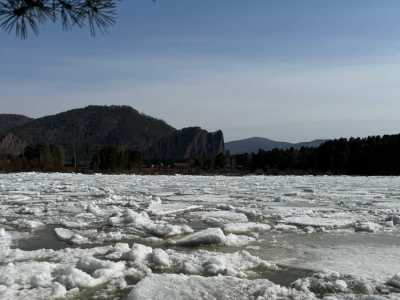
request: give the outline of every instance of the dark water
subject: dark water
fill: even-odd
[[[72,246],[67,243],[58,239],[54,231],[55,226],[49,225],[33,232],[32,233],[29,238],[21,239],[16,242],[15,248],[18,248],[22,250],[29,251],[44,249],[60,250]]]
[[[262,278],[263,278],[267,279],[276,284],[287,287],[290,287],[292,283],[298,279],[308,277],[314,274],[316,272],[315,271],[304,269],[288,267],[284,266],[279,266],[282,268],[278,271],[263,271],[261,274]]]

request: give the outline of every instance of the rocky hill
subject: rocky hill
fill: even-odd
[[[182,160],[187,160],[192,158],[201,157],[207,158],[214,157],[216,154],[224,152],[224,140],[222,131],[219,131],[211,133],[199,127],[190,127],[176,131],[170,135],[160,139],[160,140],[151,146],[146,153],[147,157],[150,159],[156,159],[177,161]]]
[[[272,140],[264,138],[256,137],[251,138],[229,142],[225,144],[225,149],[230,151],[231,154],[252,153],[256,153],[261,149],[267,151],[274,149],[287,149],[292,148],[299,149],[302,147],[317,147],[326,140],[316,140],[309,142],[293,143],[277,141]]]
[[[85,108],[72,110],[58,114],[36,119],[8,131],[6,135],[0,140],[0,153],[4,154],[19,155],[23,153],[26,145],[51,144],[62,146],[65,152],[65,163],[72,163],[76,160],[78,164],[88,165],[97,149],[105,145],[120,145],[144,153],[145,157],[160,158],[169,157],[182,158],[191,158],[192,155],[203,154],[211,156],[218,153],[213,151],[223,151],[223,138],[221,133],[214,139],[214,135],[200,129],[177,130],[163,121],[140,113],[131,107],[127,106],[89,106]],[[151,155],[146,154],[150,151]]]
[[[30,118],[22,115],[8,114],[0,114],[0,136],[4,135],[5,133],[13,128],[20,126],[24,124],[33,120],[33,119]]]

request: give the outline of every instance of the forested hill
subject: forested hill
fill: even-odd
[[[76,109],[32,120],[8,130],[0,139],[0,157],[6,162],[13,160],[10,168],[18,170],[18,164],[32,166],[31,161],[37,161],[34,165],[69,165],[88,167],[94,163],[94,158],[102,157],[106,159],[118,157],[131,157],[136,166],[140,157],[150,161],[160,161],[165,160],[184,161],[199,158],[206,160],[212,160],[219,154],[224,152],[224,142],[222,132],[210,133],[198,127],[177,130],[163,121],[141,113],[129,106],[89,106],[84,108]]]
[[[0,136],[1,136],[11,129],[24,124],[32,120],[31,118],[22,115],[10,114],[0,114]]]
[[[294,173],[343,174],[354,175],[400,175],[400,134],[395,135],[373,136],[365,138],[354,138],[346,139],[344,138],[328,141],[322,144],[318,148],[305,147],[298,149],[276,149],[269,151],[260,151],[255,154],[243,154],[233,156],[236,165],[240,167],[252,171],[259,170],[269,173],[279,172]]]
[[[72,156],[76,153],[79,161],[90,161],[97,145],[124,145],[132,149],[140,151],[144,149],[160,138],[173,133],[175,129],[163,121],[140,113],[131,107],[127,106],[89,106],[84,108],[76,109],[49,116],[39,118],[11,130],[8,135],[0,144],[0,148],[4,151],[16,155],[22,153],[25,146],[29,145],[44,144],[60,145],[64,148],[67,162],[72,160]]]

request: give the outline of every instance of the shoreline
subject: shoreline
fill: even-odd
[[[150,176],[195,176],[212,177],[216,176],[235,177],[260,176],[274,177],[275,176],[315,177],[324,176],[333,177],[337,176],[352,177],[399,177],[400,174],[367,174],[369,175],[361,174],[344,174],[322,173],[314,173],[288,172],[276,173],[278,172],[271,173],[249,172],[161,172],[157,171],[151,172],[93,172],[82,171],[78,170],[76,171],[56,170],[58,171],[50,170],[28,170],[8,171],[4,171],[0,170],[0,174],[36,173],[43,174],[71,174],[94,175],[116,175],[114,176],[123,175]]]

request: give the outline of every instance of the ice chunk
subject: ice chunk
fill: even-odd
[[[307,227],[303,228],[304,232],[310,234],[315,232],[315,228],[312,226],[305,226]]]
[[[83,244],[88,243],[88,239],[76,233],[71,230],[63,228],[55,228],[54,230],[58,238],[63,241],[74,244]]]
[[[100,282],[88,274],[83,271],[71,266],[66,267],[57,269],[55,272],[55,280],[63,285],[68,289],[77,288],[75,287],[82,288],[88,288],[93,287],[99,284]]]
[[[321,295],[337,293],[351,293],[371,295],[371,294],[375,293],[377,283],[360,277],[348,275],[341,274],[336,272],[332,272],[328,273],[318,273],[310,277],[299,279],[293,283],[293,287],[294,287],[300,290],[313,292]]]
[[[170,261],[169,256],[164,250],[160,249],[154,249],[152,255],[152,261],[155,266],[159,267],[163,267],[167,268],[170,267],[171,262]]]
[[[203,208],[203,206],[197,205],[189,205],[189,206],[184,203],[180,203],[174,204],[176,203],[172,204],[164,204],[154,205],[148,208],[148,212],[152,215],[161,217],[162,216],[166,216],[185,213],[185,212],[189,212],[199,210]]]
[[[215,257],[211,257],[206,261],[204,262],[202,266],[205,273],[211,275],[225,274],[227,273],[227,269],[226,262],[223,256],[213,256]]]
[[[189,235],[177,240],[174,242],[176,245],[185,246],[194,246],[212,244],[222,244],[226,241],[226,237],[223,232],[220,228],[209,228]]]
[[[157,236],[162,237],[169,237],[190,233],[194,232],[192,231],[194,230],[187,225],[184,225],[160,224],[149,223],[145,228],[147,232],[148,232]]]
[[[355,231],[360,232],[365,232],[374,233],[380,230],[382,227],[381,225],[371,222],[357,222],[355,225]]]
[[[150,203],[147,209],[147,210],[151,215],[160,216],[164,216],[181,213],[197,210],[201,209],[204,206],[198,205],[188,205],[187,203],[183,202],[173,203],[163,204],[160,198],[159,197],[155,197]]]
[[[240,251],[232,253],[221,253],[202,250],[197,251],[190,254],[179,252],[172,250],[167,250],[171,263],[171,269],[176,272],[180,272],[188,274],[209,275],[214,275],[219,272],[228,275],[240,277],[247,277],[246,272],[250,270],[259,269],[274,270],[278,270],[278,267],[274,264],[252,255],[246,251]]]
[[[400,273],[397,274],[390,279],[387,283],[387,284],[396,288],[400,289]]]
[[[148,215],[144,212],[140,213],[135,212],[129,209],[126,209],[122,214],[118,213],[114,215],[109,218],[109,222],[111,225],[126,224],[131,224],[134,226],[138,227],[142,227],[147,224],[151,222]]]
[[[210,211],[206,212],[195,212],[191,213],[191,216],[201,218],[199,219],[211,225],[216,226],[223,226],[224,224],[231,223],[241,223],[248,222],[248,219],[246,215],[242,213],[240,213],[229,211]]]
[[[56,299],[63,298],[67,297],[66,296],[67,291],[65,287],[61,284],[57,282],[54,282],[52,286],[52,297]]]
[[[0,299],[5,300],[23,300],[30,299],[28,300],[58,299],[66,297],[67,294],[64,286],[63,291],[56,288],[55,284],[52,286],[54,287],[44,288],[41,287],[32,289],[20,289],[6,288],[0,285]],[[58,284],[61,287],[63,287],[62,285]]]
[[[250,222],[246,222],[248,223],[229,223],[224,225],[223,229],[225,233],[243,234],[256,232],[260,232],[267,231],[271,229],[271,226],[267,224]]]
[[[116,260],[120,260],[123,255],[131,250],[128,243],[118,243],[117,244],[116,243],[112,252],[107,254],[106,257],[107,259]]]
[[[300,226],[302,227],[309,226],[317,227],[336,228],[350,227],[355,221],[355,217],[351,214],[339,213],[334,213],[326,215],[317,215],[319,214],[309,216],[309,215],[286,217],[281,221],[286,224]]]
[[[274,229],[280,231],[297,231],[298,229],[295,225],[291,225],[283,224],[279,223],[274,226]]]
[[[84,257],[79,260],[76,266],[79,269],[87,273],[92,274],[97,270],[100,269],[113,268],[115,264],[114,262],[101,260],[93,257],[87,256],[89,257]]]
[[[15,225],[19,228],[33,230],[46,226],[43,222],[32,220],[28,220],[24,219],[26,220],[19,220],[15,222]]]
[[[225,245],[229,246],[238,247],[244,246],[256,241],[257,240],[253,237],[246,236],[244,235],[228,234],[227,236],[226,234]]]
[[[25,206],[16,211],[17,214],[34,215],[38,215],[40,214],[40,210],[36,208],[32,208],[27,206]],[[28,198],[23,201],[26,201],[31,200],[31,198]]]
[[[392,220],[388,221],[385,221],[384,225],[386,225],[384,226],[390,228],[394,227],[394,224]]]
[[[90,214],[91,213],[96,216],[102,217],[106,215],[104,211],[99,208],[96,204],[92,203],[91,203],[87,206],[87,210]]]
[[[0,257],[4,257],[9,253],[11,242],[11,236],[4,228],[0,228]]]
[[[135,243],[132,247],[132,249],[124,254],[122,258],[125,259],[133,261],[140,264],[144,264],[150,261],[151,261],[153,250],[152,248],[141,244]]]
[[[176,225],[165,223],[160,222],[156,223],[151,220],[146,212],[137,213],[129,209],[127,209],[124,214],[111,217],[109,219],[110,224],[114,225],[121,224],[128,224],[138,230],[152,234],[161,237],[169,237],[194,232],[188,225]]]
[[[386,221],[392,221],[393,223],[393,225],[399,225],[400,223],[400,216],[396,215],[392,215],[388,217],[387,216]]]
[[[11,287],[27,288],[50,287],[52,283],[52,272],[57,266],[56,264],[45,262],[37,262],[33,261],[29,262],[11,263],[7,265],[0,267],[0,285]]]
[[[89,224],[88,223],[81,220],[73,220],[75,221],[69,220],[62,220],[59,224],[68,228],[79,229],[83,228],[88,227]]]

